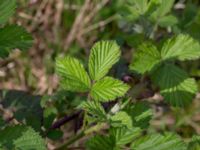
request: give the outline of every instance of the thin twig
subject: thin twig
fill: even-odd
[[[116,19],[117,17],[118,16],[114,15],[108,18],[93,25],[92,25],[85,29],[83,29],[85,30],[81,33],[84,34],[91,32],[91,31],[96,29],[99,28],[103,27]]]
[[[68,116],[68,115],[57,121],[49,128],[51,129],[55,129],[59,128],[63,125],[70,121],[79,116],[79,114],[83,111],[79,111],[73,114]]]
[[[66,52],[70,46],[72,42],[73,42],[76,37],[77,31],[78,33],[79,28],[82,23],[82,21],[86,12],[90,5],[91,0],[85,0],[85,2],[80,11],[78,15],[75,20],[71,30],[68,35],[64,42],[64,52]]]
[[[98,124],[88,129],[84,130],[83,130],[78,134],[74,136],[65,143],[60,146],[59,147],[54,149],[55,150],[66,150],[67,147],[72,144],[86,135],[89,135],[95,132],[97,132],[105,128],[106,126],[107,128],[107,124],[105,123],[100,123],[102,124]]]

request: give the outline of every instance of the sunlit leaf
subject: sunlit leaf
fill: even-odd
[[[121,52],[120,53],[120,48],[117,44],[116,42],[112,41],[101,41],[99,42],[98,42],[92,47],[89,59],[89,71],[90,75],[93,80],[98,80],[105,76],[111,68],[119,59]]]
[[[56,69],[57,73],[60,77],[61,79],[60,83],[63,88],[70,91],[84,92],[88,91],[91,85],[90,80],[90,79],[82,64],[76,59],[68,56],[68,57],[61,58],[57,58],[56,63]]]
[[[157,49],[156,47],[151,44],[145,44],[141,45],[135,53],[131,64],[130,67],[130,69],[139,73],[143,74],[150,71],[158,65],[159,65],[161,58],[160,53]]]
[[[181,138],[176,135],[169,133],[163,135],[159,134],[155,134],[149,135],[142,137],[132,143],[131,148],[133,150],[186,150],[186,146],[182,140],[181,139]]]
[[[91,93],[92,98],[96,100],[97,101],[108,101],[115,100],[116,98],[124,96],[127,91],[128,91],[129,87],[128,85],[119,80],[115,79],[111,77],[105,77],[94,84],[92,88]]]
[[[200,56],[200,46],[199,42],[190,37],[191,36],[181,34],[167,41],[164,45],[161,51],[162,60],[163,58],[164,60],[171,59],[177,59],[182,61],[185,60],[194,60],[199,58]]]

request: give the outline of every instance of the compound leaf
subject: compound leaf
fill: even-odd
[[[160,58],[161,60],[160,54],[156,47],[151,44],[144,44],[139,47],[139,48],[136,52],[134,56],[134,58],[132,64],[130,65],[130,69],[139,73],[143,74],[150,71],[160,63]]]
[[[16,6],[16,0],[0,0],[0,24],[3,24],[7,22],[10,17],[14,14]]]
[[[163,60],[172,59],[177,59],[182,61],[187,60],[194,60],[199,58],[200,56],[200,46],[199,42],[195,40],[191,37],[187,35],[181,34],[167,41],[164,45],[161,51],[161,55]]]
[[[175,106],[184,106],[190,104],[195,95],[197,91],[197,86],[194,79],[188,77],[187,73],[182,70],[179,68],[171,64],[164,64],[163,66],[158,69],[152,74],[152,78],[155,84],[159,86],[161,91],[161,95],[163,95],[166,101]]]
[[[101,41],[99,42],[98,42],[92,47],[89,59],[89,71],[90,75],[93,80],[98,80],[105,76],[111,68],[119,59],[121,52],[120,53],[120,48],[117,44],[116,42],[112,41]]]
[[[91,96],[94,100],[98,101],[102,101],[104,102],[116,99],[117,97],[121,97],[124,96],[127,91],[128,91],[129,87],[128,85],[119,80],[115,79],[111,77],[105,77],[94,84],[91,90]]]
[[[28,33],[25,30],[25,29],[19,26],[15,25],[10,25],[12,26],[6,26],[2,28],[0,28],[0,57],[7,57],[12,49],[16,49],[25,50],[32,46],[33,41],[32,36]]]
[[[86,71],[85,70],[83,65],[76,59],[68,56],[68,57],[61,58],[57,58],[56,63],[56,70],[58,75],[60,76],[61,80],[60,82],[62,87],[66,90],[72,91],[85,92],[89,90],[90,86],[90,79]]]

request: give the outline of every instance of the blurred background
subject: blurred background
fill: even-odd
[[[4,60],[0,60],[0,89],[5,90],[11,90],[24,91],[29,94],[34,95],[51,95],[57,92],[59,88],[58,82],[58,78],[55,74],[55,58],[60,55],[71,55],[81,59],[86,66],[91,46],[97,41],[102,40],[116,40],[121,47],[123,55],[120,61],[111,72],[114,76],[127,82],[133,85],[135,92],[135,97],[139,99],[145,97],[153,97],[158,100],[159,97],[150,85],[148,78],[140,84],[140,75],[128,72],[128,65],[131,61],[133,53],[141,43],[149,41],[155,43],[158,47],[162,45],[163,41],[176,34],[182,33],[186,33],[200,41],[200,0],[176,0],[173,6],[162,5],[166,8],[166,12],[159,18],[153,18],[146,15],[142,16],[138,16],[135,6],[131,5],[133,0],[18,0],[18,6],[16,14],[11,18],[10,23],[16,23],[25,27],[34,37],[34,44],[31,49],[23,53],[16,51],[10,55],[10,57]],[[170,130],[175,131],[187,139],[191,137],[193,133],[200,134],[200,111],[199,94],[198,94],[192,105],[185,109],[171,108],[161,102],[153,101],[152,106],[155,111],[155,115],[153,121],[151,122],[152,130]],[[199,61],[176,63],[184,68],[190,75],[196,79],[199,85],[200,74]],[[62,114],[66,114],[66,108],[70,108],[80,102],[76,95],[66,95],[71,98],[64,106]],[[54,107],[51,112],[57,113],[58,107]],[[152,9],[156,9],[156,6],[152,6]],[[56,99],[62,99],[61,97]]]

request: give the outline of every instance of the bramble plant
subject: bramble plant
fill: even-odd
[[[129,86],[122,82],[111,77],[104,77],[108,72],[112,65],[119,60],[120,54],[119,46],[113,41],[102,41],[96,43],[91,50],[88,67],[90,76],[88,75],[83,66],[77,59],[69,57],[58,58],[56,62],[56,69],[61,80],[60,82],[63,89],[79,92],[88,92],[88,96],[87,100],[81,103],[78,108],[84,109],[84,125],[83,129],[74,140],[78,139],[85,135],[107,128],[109,129],[108,135],[97,135],[88,140],[86,144],[87,149],[91,150],[96,149],[126,149],[129,144],[131,149],[139,150],[150,149],[160,149],[158,150],[173,149],[179,150],[187,149],[187,144],[182,141],[180,137],[172,133],[167,133],[163,135],[159,134],[154,134],[142,136],[144,131],[148,128],[148,124],[152,116],[152,112],[147,103],[143,102],[132,102],[128,95],[126,97],[125,94],[129,88]],[[179,36],[174,38],[165,43],[160,53],[155,46],[146,44],[142,46],[140,50],[137,51],[133,64],[131,64],[131,69],[141,73],[149,72],[154,80],[161,88],[161,93],[167,101],[176,106],[182,106],[187,104],[191,101],[197,90],[197,89],[194,79],[189,78],[185,72],[172,64],[174,59],[185,60],[197,59],[200,55],[199,44],[189,37],[184,35]],[[106,111],[102,105],[102,102],[114,101],[115,99],[116,103],[111,109]],[[64,149],[71,144],[71,142],[67,142],[57,149]],[[171,53],[177,47],[181,49],[176,53]],[[179,43],[184,43],[181,48]],[[188,46],[192,44],[192,48]],[[95,127],[91,125],[96,124]]]
[[[0,103],[6,107],[15,106],[13,117],[14,121],[5,120],[0,113],[0,150],[47,150],[47,139],[55,141],[63,137],[63,131],[60,127],[77,116],[79,123],[76,128],[76,133],[65,141],[54,147],[55,150],[60,150],[73,149],[72,145],[85,139],[84,144],[80,149],[95,150],[178,150],[198,150],[200,147],[200,135],[193,135],[192,139],[185,141],[181,136],[174,132],[165,131],[164,133],[150,130],[150,123],[154,116],[154,112],[149,101],[152,97],[137,99],[131,92],[135,90],[133,84],[126,83],[118,78],[112,76],[111,72],[121,57],[121,48],[117,41],[102,40],[94,44],[90,51],[87,65],[83,63],[78,59],[69,55],[65,56],[57,56],[55,63],[55,71],[59,78],[59,88],[55,95],[50,95],[39,97],[31,97],[25,94],[20,95],[5,93],[1,94],[8,99]],[[180,67],[179,62],[195,60],[200,58],[200,43],[190,35],[186,34],[179,34],[157,44],[149,40],[140,42],[133,55],[132,61],[129,65],[130,73],[139,75],[141,82],[145,76],[149,77],[152,82],[150,86],[153,90],[161,95],[165,103],[172,107],[179,107],[182,109],[191,104],[198,91],[197,83],[185,70]],[[143,24],[150,25],[153,32],[146,31],[150,27],[143,26],[147,38],[154,39],[154,34],[158,27],[171,27],[178,23],[177,19],[171,12],[175,0],[132,0],[127,0],[123,6],[124,10],[120,11],[120,15],[130,14],[123,18],[129,23],[137,22]],[[13,49],[26,50],[32,45],[33,41],[32,36],[20,26],[6,24],[15,11],[16,5],[16,0],[0,0],[0,58],[7,58]],[[59,120],[63,114],[66,115],[63,119]]]

